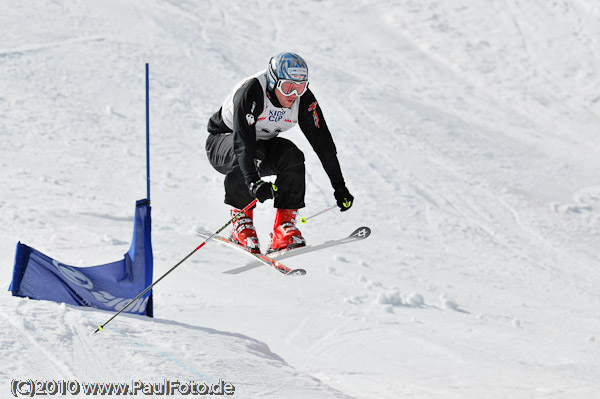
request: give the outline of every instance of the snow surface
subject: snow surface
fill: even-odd
[[[0,15],[0,261],[4,276],[0,298],[0,396],[8,398],[12,378],[73,379],[89,382],[186,380],[233,382],[238,398],[600,398],[600,5],[596,0],[309,1],[292,3],[267,0],[231,2],[177,0],[119,1],[4,1]],[[197,228],[215,232],[228,218],[228,209],[222,202],[222,177],[210,167],[204,153],[207,120],[238,80],[265,67],[270,55],[284,50],[300,52],[310,64],[311,84],[333,133],[347,183],[356,200],[350,212],[327,212],[301,228],[309,243],[344,236],[363,224],[372,227],[373,235],[364,242],[289,259],[287,266],[307,268],[306,277],[287,278],[265,267],[234,276],[220,272],[245,264],[246,258],[216,244],[208,244],[154,289],[155,319],[120,315],[101,334],[92,333],[111,313],[13,297],[8,293],[16,243],[20,240],[65,263],[87,267],[117,260],[129,249],[135,201],[145,197],[144,63],[150,63],[153,246],[156,279],[201,242],[192,232]],[[328,179],[299,129],[284,133],[306,151],[308,184],[306,217],[334,203]],[[275,213],[269,203],[255,211],[263,247]]]

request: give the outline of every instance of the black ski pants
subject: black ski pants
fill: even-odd
[[[274,202],[274,207],[280,209],[298,209],[304,207],[305,185],[305,160],[303,152],[292,142],[284,138],[276,137],[268,140],[257,140],[255,160],[260,177],[276,175],[275,185],[278,189]],[[240,210],[254,199],[249,191],[235,155],[233,145],[233,133],[224,134],[209,134],[206,143],[206,152],[210,163],[217,171],[225,175],[224,185],[225,189],[225,203]]]

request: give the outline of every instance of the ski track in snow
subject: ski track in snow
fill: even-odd
[[[475,2],[397,1],[312,1],[290,6],[270,0],[236,3],[155,0],[141,6],[132,2],[75,2],[42,1],[34,7],[11,0],[3,9],[0,25],[7,27],[0,41],[0,251],[5,277],[0,303],[0,351],[2,358],[0,395],[6,395],[12,378],[73,379],[89,382],[147,380],[232,381],[240,398],[531,398],[597,398],[598,392],[600,322],[598,318],[600,200],[598,127],[600,123],[600,7],[595,1],[529,2],[513,0]],[[154,289],[155,318],[120,316],[101,333],[92,334],[110,313],[11,297],[8,288],[17,240],[68,264],[85,267],[119,260],[129,248],[135,201],[145,196],[144,63],[150,62],[153,249],[156,279],[200,243],[195,230],[215,231],[229,216],[222,199],[222,177],[211,168],[204,154],[206,122],[236,82],[264,67],[270,56],[285,49],[302,54],[311,67],[311,84],[334,137],[347,184],[356,199],[350,212],[330,211],[300,227],[311,244],[343,236],[363,225],[373,228],[368,240],[283,261],[289,268],[305,267],[308,275],[291,279],[262,266],[234,277],[220,272],[243,265],[246,259],[211,242]],[[297,128],[284,134],[304,150],[307,167],[306,217],[334,204],[333,191],[316,155]],[[266,247],[274,213],[269,203],[256,207],[255,220],[262,246]]]

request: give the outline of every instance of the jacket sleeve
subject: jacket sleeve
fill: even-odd
[[[254,161],[256,154],[256,135],[255,124],[257,119],[264,107],[264,98],[260,82],[254,78],[245,83],[235,94],[233,100],[233,132],[234,152],[238,160],[239,165],[244,177],[246,185],[258,181],[259,177]]]
[[[299,126],[319,158],[327,174],[334,189],[343,188],[345,184],[338,158],[337,157],[337,150],[330,132],[328,128],[321,109],[310,88],[300,99],[298,116]]]

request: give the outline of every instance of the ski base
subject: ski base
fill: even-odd
[[[311,245],[290,249],[286,249],[268,254],[269,255],[261,255],[268,258],[268,259],[277,261],[291,257],[343,244],[362,240],[369,237],[371,233],[371,229],[367,226],[358,228],[348,236],[343,238],[324,242],[319,244]],[[257,267],[261,266],[265,263],[254,261],[244,266],[222,272],[228,274],[236,274],[253,269]]]
[[[229,239],[218,235],[213,235],[211,233],[198,231],[195,233],[202,237],[207,238],[212,235],[212,239],[229,247],[234,248],[253,258],[259,265],[266,265],[271,267],[285,275],[291,275],[295,276],[300,275],[305,275],[306,271],[303,269],[292,269],[269,257],[263,254],[256,254],[249,251],[242,246],[230,241]]]

